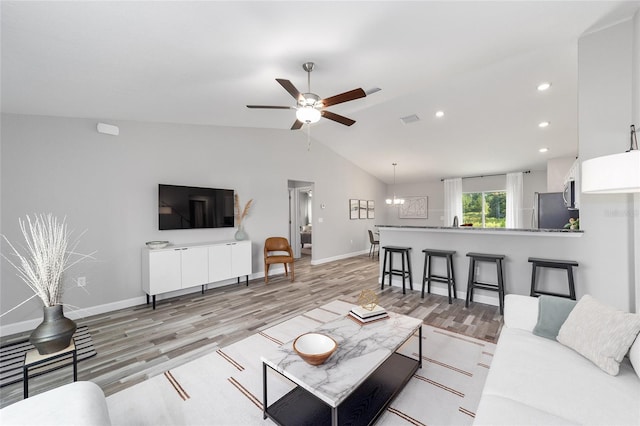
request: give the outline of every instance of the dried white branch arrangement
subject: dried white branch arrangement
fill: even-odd
[[[251,198],[245,205],[244,209],[240,210],[240,203],[238,194],[234,194],[234,200],[235,214],[236,226],[240,227],[243,219],[248,215],[251,206],[253,201]]]
[[[75,250],[83,233],[70,243],[71,232],[67,230],[66,218],[60,221],[51,214],[36,215],[32,220],[27,214],[26,221],[19,219],[20,228],[27,246],[22,247],[25,253],[23,254],[3,235],[4,239],[8,244],[17,260],[13,261],[3,254],[1,255],[17,270],[17,274],[43,302],[46,307],[61,304],[63,291],[62,278],[64,272],[84,259],[91,258],[95,252],[88,254],[78,254]]]

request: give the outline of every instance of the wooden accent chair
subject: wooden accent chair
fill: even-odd
[[[264,257],[265,283],[268,283],[268,275],[269,267],[271,264],[284,263],[285,275],[288,275],[288,263],[291,267],[291,282],[294,282],[294,261],[293,252],[287,238],[281,237],[270,237],[265,240],[264,249]]]

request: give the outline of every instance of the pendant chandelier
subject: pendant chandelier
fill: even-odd
[[[395,194],[396,178],[396,169],[397,163],[393,162],[395,163],[392,163],[394,170],[393,188],[394,188],[393,198],[391,199],[387,199],[385,200],[386,204],[391,205],[400,205],[404,204],[405,200],[401,198],[397,198]]]

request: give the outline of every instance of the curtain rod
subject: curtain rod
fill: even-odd
[[[488,177],[497,176],[504,176],[508,173],[497,173],[495,174],[486,174],[482,175],[470,176],[461,177],[461,179],[478,178]],[[527,171],[522,171],[523,174],[527,174],[531,172],[530,170],[525,170]],[[441,178],[441,182],[445,180],[445,178]]]

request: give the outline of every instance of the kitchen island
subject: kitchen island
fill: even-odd
[[[577,261],[581,266],[574,269],[577,298],[585,294],[580,285],[581,270],[586,268],[581,259],[581,230],[482,228],[464,227],[379,225],[381,255],[380,259],[379,282],[381,282],[384,253],[383,246],[402,246],[411,247],[410,258],[412,269],[413,291],[421,291],[424,260],[423,249],[453,250],[457,252],[453,257],[457,294],[458,299],[464,299],[466,295],[469,259],[465,254],[472,252],[505,254],[505,293],[528,295],[530,291],[531,279],[531,265],[527,259],[533,257]],[[568,287],[565,271],[543,269],[538,272],[538,287],[550,291],[565,293]],[[496,282],[496,265],[481,263],[478,266],[477,277],[486,282]],[[483,290],[474,290],[474,301],[498,306],[497,293]],[[447,284],[434,282],[431,286],[431,293],[447,295]],[[434,274],[446,274],[445,259],[434,259]],[[392,285],[402,287],[402,281],[400,277],[394,277]],[[394,269],[400,263],[394,259]]]

